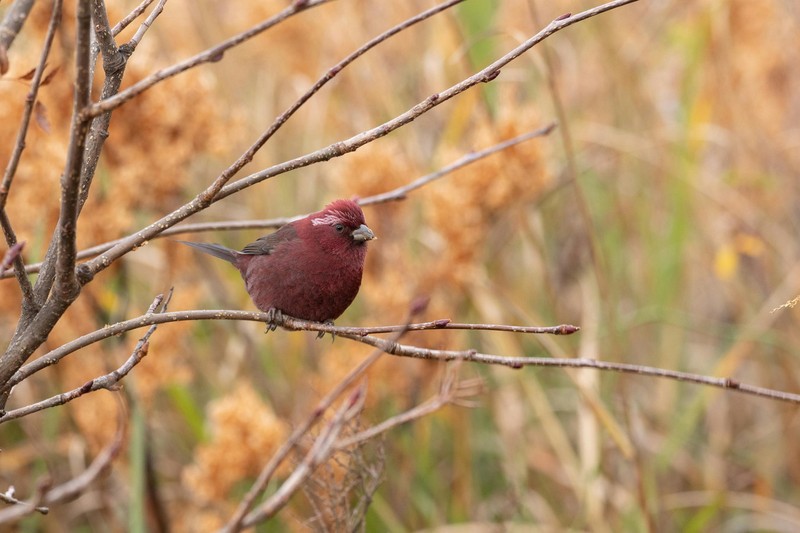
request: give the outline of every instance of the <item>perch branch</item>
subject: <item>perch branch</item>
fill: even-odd
[[[283,327],[290,330],[330,333],[376,347],[392,355],[422,359],[445,361],[460,360],[484,364],[506,366],[517,369],[527,366],[586,368],[672,379],[737,391],[746,394],[800,404],[800,395],[746,384],[730,378],[718,378],[648,366],[577,358],[516,357],[480,353],[474,350],[438,350],[399,344],[393,341],[366,334],[365,328],[342,327],[307,321],[284,316]],[[42,369],[54,364],[67,355],[99,340],[131,330],[155,324],[191,320],[242,320],[268,323],[267,313],[230,310],[191,310],[145,315],[109,326],[74,340],[22,367],[0,391],[7,392],[10,387]],[[498,325],[452,324],[446,319],[425,323],[417,329],[472,329],[561,334],[579,331],[579,327],[566,325],[543,328],[527,328],[521,331],[518,326]],[[398,326],[379,327],[382,332],[397,331]],[[408,328],[412,330],[418,326],[409,323]]]
[[[5,392],[31,375],[47,367],[57,363],[66,356],[99,341],[132,330],[152,325],[172,322],[194,320],[241,320],[267,322],[267,313],[233,310],[190,310],[147,314],[111,325],[82,336],[53,350],[22,367],[0,391]],[[284,325],[293,330],[304,330],[331,333],[338,335],[349,335],[355,339],[377,333],[399,333],[405,331],[419,331],[439,329],[472,330],[489,330],[521,333],[566,335],[580,331],[577,326],[567,325],[536,327],[484,324],[467,324],[451,323],[449,319],[442,319],[428,322],[391,326],[381,326],[372,328],[335,326],[293,319],[288,319]]]

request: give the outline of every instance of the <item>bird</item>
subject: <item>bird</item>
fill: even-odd
[[[177,241],[235,265],[242,275],[247,292],[258,309],[269,314],[270,330],[275,330],[275,321],[282,321],[284,315],[316,322],[332,324],[353,302],[360,288],[367,249],[367,242],[377,238],[367,225],[361,208],[354,200],[338,199],[325,206],[323,210],[289,223],[245,246],[240,252],[218,244],[184,241]]]

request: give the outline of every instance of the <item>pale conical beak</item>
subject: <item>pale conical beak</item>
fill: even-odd
[[[377,238],[372,231],[366,225],[362,224],[362,225],[351,233],[351,237],[354,241],[359,242],[365,242],[369,240],[372,240]]]

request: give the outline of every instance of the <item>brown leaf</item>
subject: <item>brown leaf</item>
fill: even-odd
[[[57,73],[59,72],[60,66],[57,66],[46,75],[41,83],[41,86],[44,86],[50,83]]]
[[[4,46],[0,46],[0,75],[4,75],[8,71],[9,65],[8,57],[7,56],[7,52]]]
[[[35,73],[36,68],[34,68],[17,78],[20,80],[31,80],[33,77]]]
[[[34,106],[34,111],[36,122],[41,129],[46,133],[50,133],[50,124],[47,118],[47,111],[45,106],[38,99]]]

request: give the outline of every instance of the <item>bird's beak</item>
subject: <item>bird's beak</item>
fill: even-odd
[[[372,231],[366,225],[362,224],[362,225],[351,233],[351,237],[354,241],[359,242],[363,242],[377,238]]]

